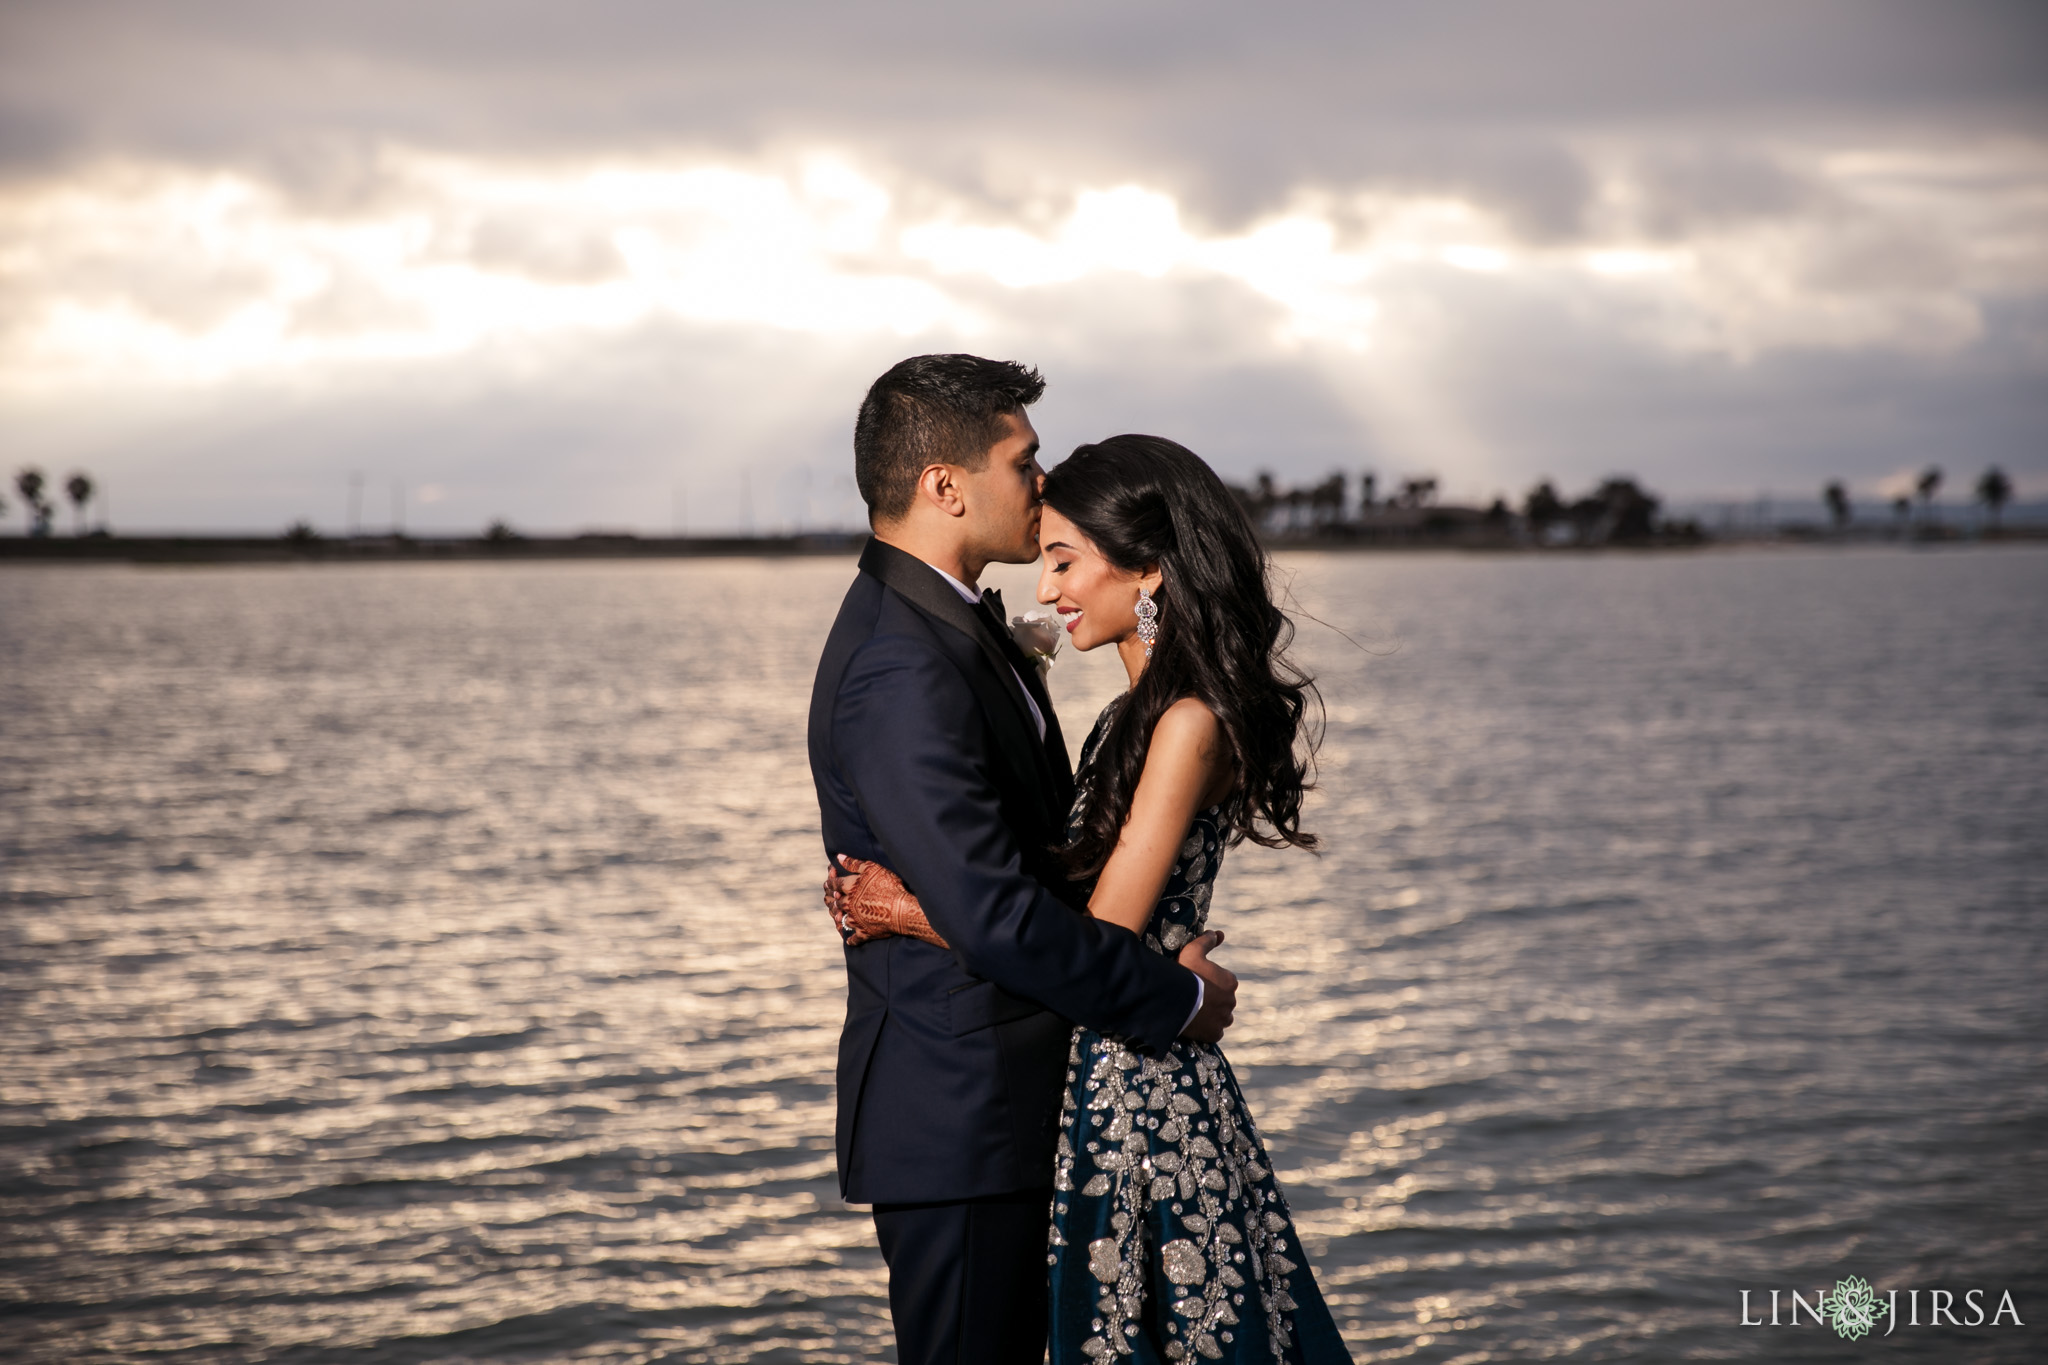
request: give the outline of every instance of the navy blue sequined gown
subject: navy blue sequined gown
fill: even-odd
[[[1071,1043],[1050,1230],[1051,1365],[1102,1365],[1118,1359],[1141,1365],[1170,1361],[1287,1362],[1291,1365],[1350,1365],[1350,1359],[1318,1290],[1259,1136],[1228,1062],[1217,1047],[1179,1042],[1163,1057],[1149,1057],[1086,1028],[1076,1028]],[[1143,938],[1153,951],[1173,954],[1203,930],[1223,848],[1220,806],[1196,815]],[[1089,741],[1085,764],[1105,727],[1107,708]]]

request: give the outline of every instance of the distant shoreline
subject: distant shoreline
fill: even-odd
[[[269,536],[0,536],[0,563],[119,563],[152,564],[449,562],[853,556],[868,539],[865,533],[825,532],[782,536],[647,537],[623,534],[483,538],[364,536],[344,538]],[[1787,526],[1766,534],[1714,535],[1598,545],[1542,545],[1508,536],[1367,535],[1294,533],[1268,537],[1271,550],[1444,552],[1477,551],[1511,554],[1582,554],[1613,550],[1636,552],[1793,545],[2048,543],[2048,527],[2025,525],[1986,533],[1943,527],[1841,533],[1804,526]]]
[[[343,538],[272,536],[154,536],[0,537],[0,562],[255,563],[323,563],[572,560],[671,558],[840,556],[855,554],[868,537],[863,533],[823,533],[795,536],[644,537],[619,534],[589,534],[563,537],[521,536],[511,538],[372,536]]]

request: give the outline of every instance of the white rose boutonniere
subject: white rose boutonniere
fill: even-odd
[[[1042,681],[1046,679],[1065,638],[1064,626],[1056,612],[1042,608],[1012,618],[1010,627],[1013,639],[1023,653],[1035,663]]]

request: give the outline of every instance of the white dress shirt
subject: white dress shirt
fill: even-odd
[[[1045,738],[1047,728],[1045,719],[1029,688],[1023,682],[1012,664],[1012,671],[1024,696],[1041,740]],[[973,605],[979,605],[983,599],[979,593],[941,569],[931,566],[964,600]],[[1007,630],[1009,622],[1000,622]]]
[[[982,600],[980,593],[943,570],[928,565],[970,605],[979,605]],[[1012,665],[1012,671],[1027,702],[1042,741],[1046,733],[1046,721],[1028,687],[1024,683]],[[1191,973],[1197,977],[1197,996],[1194,1006],[1183,1025],[1183,1030],[1192,1023],[1201,1010],[1206,998],[1206,983],[1199,974]],[[1009,622],[1002,622],[1006,629]]]

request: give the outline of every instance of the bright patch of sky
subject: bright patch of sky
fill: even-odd
[[[1272,305],[1265,347],[1331,346],[1359,355],[1407,344],[1400,317],[1387,318],[1379,294],[1392,282],[1411,295],[1444,269],[1495,281],[1500,289],[1549,291],[1664,345],[1745,358],[1779,347],[1957,350],[1981,336],[1984,307],[2000,294],[2048,290],[2047,175],[2019,179],[1994,159],[1974,167],[1840,154],[1810,169],[1835,206],[1829,216],[1742,224],[1673,241],[1648,239],[1617,209],[1608,228],[1563,244],[1525,243],[1496,213],[1460,199],[1372,192],[1312,196],[1230,233],[1193,228],[1171,193],[1144,185],[1073,186],[1065,213],[1045,226],[996,221],[964,204],[906,212],[887,188],[903,171],[870,172],[841,157],[813,155],[791,168],[660,160],[539,168],[395,151],[383,156],[381,202],[346,217],[309,212],[256,178],[133,165],[0,198],[1,257],[15,316],[0,343],[0,383],[15,392],[231,383],[271,369],[314,373],[356,361],[449,358],[504,337],[546,340],[628,328],[656,318],[824,335],[979,336],[1002,329],[1011,294],[1122,275],[1162,292],[1210,280]],[[1606,198],[1626,206],[1634,189],[1617,173]]]

